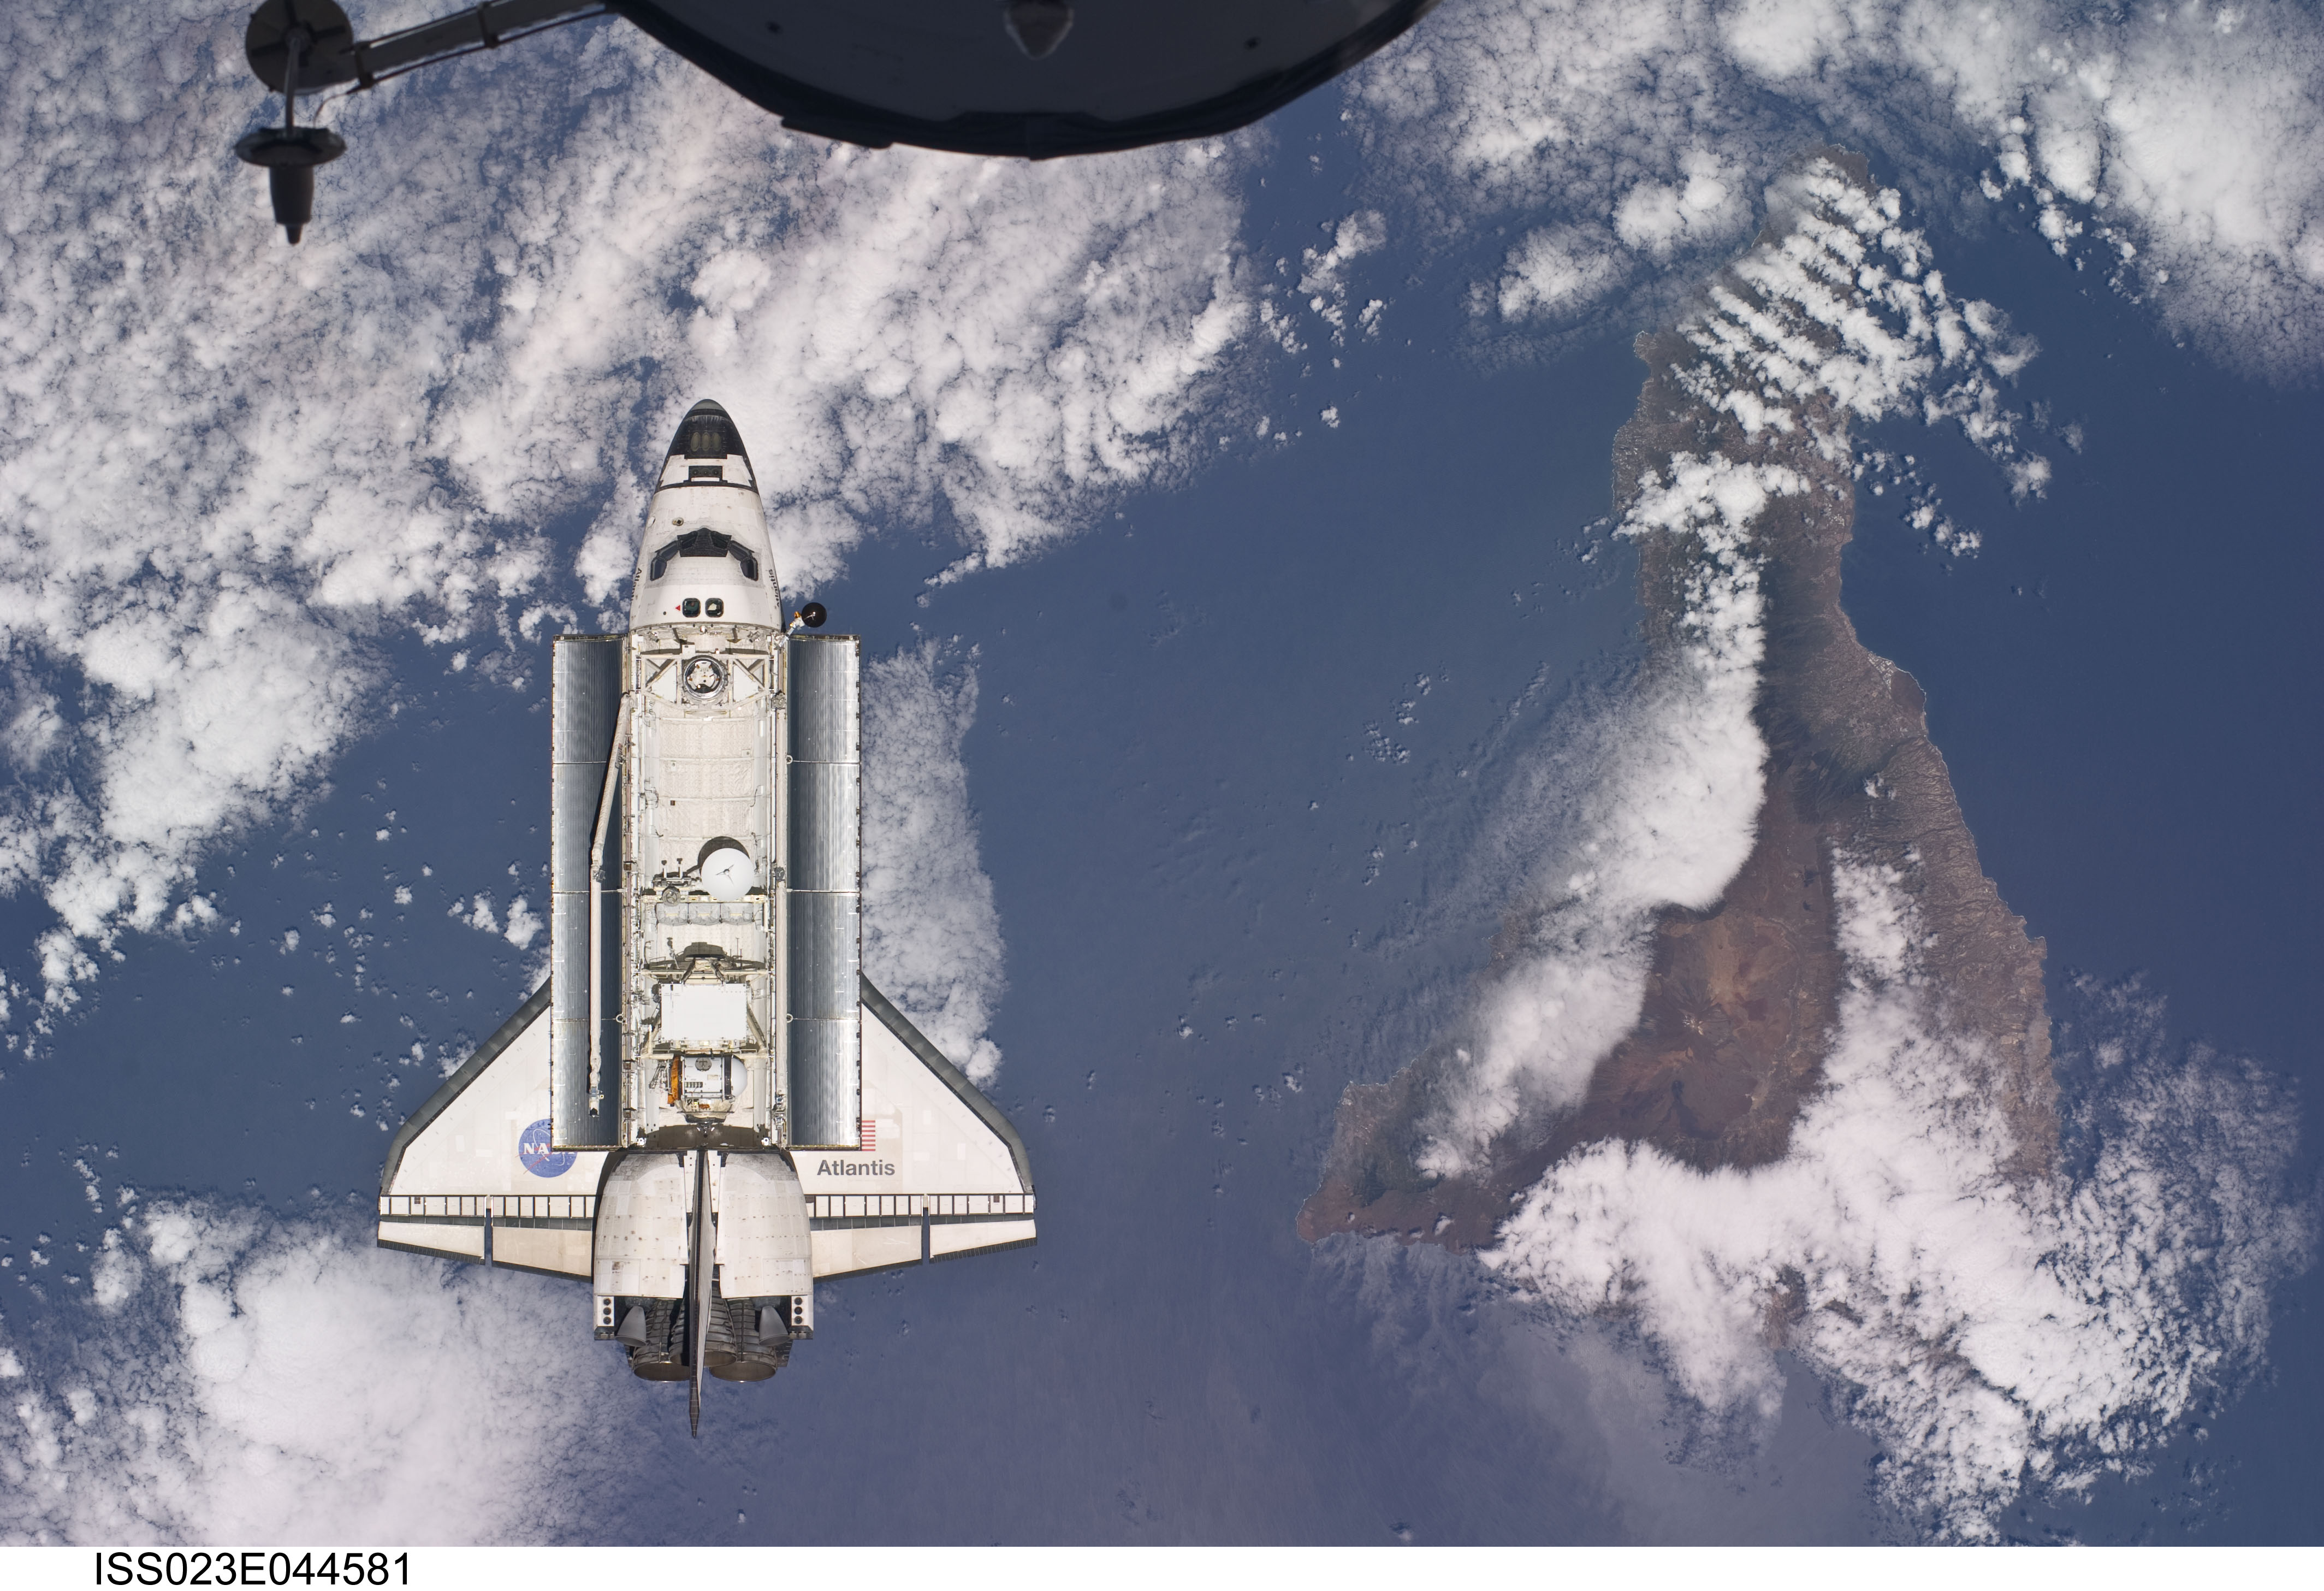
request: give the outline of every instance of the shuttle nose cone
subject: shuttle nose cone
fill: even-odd
[[[687,413],[676,430],[669,457],[704,459],[722,459],[730,456],[747,456],[738,431],[725,411],[715,402],[706,400],[697,402]]]

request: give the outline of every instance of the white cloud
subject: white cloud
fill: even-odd
[[[1502,1228],[1487,1263],[1569,1316],[1618,1315],[1635,1323],[1655,1361],[1711,1426],[1765,1430],[1781,1405],[1780,1343],[1800,1355],[1881,1448],[1884,1499],[1935,1534],[1985,1539],[2002,1507],[2027,1486],[2066,1488],[2130,1468],[2209,1388],[2234,1381],[2264,1350],[2269,1285],[2309,1247],[2308,1218],[2278,1189],[2297,1123],[2247,1068],[2164,1053],[2153,1004],[2097,993],[2090,1076],[2068,1087],[2061,1167],[2049,1181],[2012,1182],[2013,1127],[1983,1080],[1994,1063],[1946,1014],[1947,991],[1927,975],[1913,879],[1842,856],[1832,862],[1839,942],[1851,973],[1817,1094],[1794,1122],[1784,1157],[1751,1171],[1694,1170],[1646,1145],[1599,1141],[1554,1165]],[[1749,846],[1762,750],[1750,714],[1761,649],[1755,525],[1771,499],[1807,486],[1778,467],[1675,454],[1646,477],[1618,532],[1700,538],[1670,644],[1633,689],[1572,724],[1516,785],[1472,866],[1516,898],[1517,919],[1429,1120],[1425,1169],[1460,1171],[1492,1133],[1528,1111],[1572,1105],[1598,1061],[1637,1021],[1655,910],[1711,905]],[[1993,306],[1954,300],[1894,193],[1867,194],[1819,162],[1772,192],[1777,234],[1712,283],[1680,329],[1698,356],[1673,372],[1680,388],[1795,457],[1846,463],[1851,423],[1900,413],[1956,423],[2019,482],[2039,481],[1999,388],[2034,353]]]
[[[576,569],[589,601],[600,604],[613,603],[626,594],[637,567],[639,543],[650,498],[643,482],[627,476],[617,476],[603,507],[599,510],[576,557]],[[817,539],[838,542],[844,539],[845,526],[827,525]],[[627,624],[627,613],[609,612],[599,622],[616,630]],[[786,571],[778,569],[778,579],[787,578]]]
[[[1307,307],[1329,326],[1334,346],[1344,345],[1350,290],[1346,268],[1356,259],[1382,248],[1388,239],[1386,219],[1376,210],[1354,212],[1337,224],[1331,246],[1323,250],[1310,248],[1303,251],[1298,292],[1307,295]],[[1377,335],[1379,301],[1374,300],[1360,316],[1360,324],[1367,335]]]
[[[1682,0],[1581,0],[1546,5],[1488,0],[1437,11],[1427,23],[1357,72],[1351,91],[1351,111],[1373,171],[1444,231],[1519,231],[1497,284],[1478,297],[1510,319],[1545,317],[1565,325],[1636,289],[1648,268],[1730,251],[1743,241],[1751,190],[1805,141],[1793,135],[1771,153],[1775,133],[1764,110],[1737,92],[1737,71],[1703,43],[1701,9]]]
[[[1681,155],[1678,163],[1683,180],[1666,183],[1646,180],[1633,185],[1614,208],[1613,223],[1616,234],[1628,246],[1663,260],[1677,253],[1736,236],[1750,215],[1739,174],[1708,151],[1693,150]]]
[[[1536,766],[1516,799],[1518,813],[1488,846],[1496,859],[1536,848],[1526,866],[1535,903],[1526,915],[1526,949],[1483,994],[1460,1069],[1425,1127],[1421,1168],[1440,1176],[1462,1172],[1492,1138],[1529,1109],[1562,1109],[1579,1102],[1595,1064],[1636,1022],[1644,995],[1654,914],[1667,904],[1708,907],[1750,853],[1766,747],[1751,716],[1763,644],[1757,560],[1750,550],[1749,526],[1774,496],[1804,489],[1792,471],[1680,455],[1667,481],[1651,476],[1621,527],[1623,533],[1699,535],[1712,555],[1692,590],[1681,642],[1618,707]]]
[[[525,897],[518,896],[511,903],[504,937],[511,945],[520,949],[529,947],[543,926],[542,920],[534,913]]]
[[[1613,292],[1627,274],[1600,238],[1580,227],[1562,226],[1534,230],[1510,253],[1496,294],[1499,311],[1504,318],[1520,319],[1537,314],[1563,318],[1571,309],[1585,307]]]
[[[447,911],[447,915],[479,931],[497,935],[503,931],[491,894],[480,893],[466,902],[456,899]]]
[[[1802,1111],[1784,1160],[1748,1171],[1694,1170],[1646,1145],[1599,1142],[1554,1166],[1505,1226],[1486,1263],[1574,1313],[1615,1309],[1634,1318],[1676,1387],[1708,1411],[1764,1426],[1780,1406],[1779,1341],[1839,1389],[1849,1417],[1879,1439],[1887,1461],[1876,1472],[1886,1501],[1942,1536],[1990,1540],[1999,1511],[2028,1485],[2072,1490],[2102,1472],[2135,1470],[2140,1453],[2193,1408],[2204,1389],[2232,1383],[2264,1348],[2269,1283],[2307,1255],[2310,1223],[2279,1188],[2296,1133],[2295,1115],[2246,1070],[2199,1052],[2183,1059],[2165,1052],[2158,1004],[2122,994],[2100,998],[2102,1069],[2068,1127],[2067,1170],[2022,1187],[2006,1171],[2017,1142],[1999,1103],[1978,1084],[1990,1064],[1944,1017],[1942,991],[1917,974],[1923,934],[1904,878],[1840,860],[1834,870],[1852,977],[1824,1066],[1825,1087]]]
[[[351,1540],[455,1543],[540,1540],[575,1525],[571,1465],[591,1466],[590,1413],[623,1391],[618,1361],[595,1356],[575,1295],[558,1283],[382,1252],[337,1226],[191,1205],[152,1207],[107,1235],[90,1272],[91,1303],[69,1305],[71,1343],[47,1355],[19,1341],[4,1351],[8,1383],[0,1426],[0,1541],[70,1543],[222,1540],[327,1545]]]
[[[1482,301],[1509,318],[1544,317],[1564,325],[1656,278],[1648,266],[1733,245],[1746,217],[1736,201],[1804,145],[1834,134],[1873,143],[1935,198],[1959,190],[1962,167],[1986,166],[1990,196],[2023,195],[2052,245],[2158,304],[2166,321],[2235,363],[2282,378],[2311,375],[2324,351],[2324,279],[2313,239],[2324,220],[2324,29],[2310,8],[2191,4],[2107,11],[2059,5],[1966,8],[1942,0],[1756,0],[1716,9],[1676,0],[1481,0],[1445,10],[1360,71],[1354,97],[1367,149],[1447,229],[1529,227]],[[1555,265],[1559,259],[1598,263],[1587,284]]]
[[[1563,1109],[1579,1100],[1596,1063],[1636,1022],[1643,1000],[1654,915],[1666,906],[1711,906],[1751,850],[1766,747],[1752,717],[1762,652],[1759,560],[1752,527],[1774,499],[1809,489],[1788,467],[1680,453],[1644,478],[1615,530],[1625,537],[1692,536],[1709,556],[1692,564],[1673,642],[1620,699],[1564,731],[1521,780],[1472,867],[1513,882],[1525,938],[1481,994],[1425,1132],[1422,1169],[1445,1175],[1467,1169],[1491,1137],[1530,1111]],[[2017,416],[2001,402],[2001,381],[2033,355],[1993,306],[1953,299],[1892,190],[1868,192],[1820,160],[1770,189],[1775,234],[1717,279],[1679,328],[1699,355],[1673,372],[1677,384],[1706,405],[1736,417],[1748,439],[1792,437],[1822,458],[1847,459],[1850,423],[1914,412],[1932,424],[1949,419],[2008,469],[2038,463],[2016,447]]]
[[[21,771],[34,772],[40,768],[65,726],[57,698],[33,682],[20,679],[11,693],[14,703],[5,727],[0,729],[0,748]]]
[[[1018,558],[1082,524],[1110,495],[1174,476],[1259,309],[1240,264],[1235,173],[1216,144],[1040,165],[833,148],[792,135],[622,27],[584,28],[350,99],[334,112],[356,152],[323,172],[319,222],[296,254],[267,241],[262,183],[222,152],[262,106],[237,68],[237,19],[184,4],[171,11],[60,7],[12,21],[2,96],[11,108],[9,295],[0,308],[0,624],[13,670],[0,741],[22,775],[8,797],[0,887],[39,887],[61,920],[39,948],[50,1003],[65,1003],[121,927],[163,927],[208,846],[292,800],[366,724],[382,680],[378,640],[413,633],[448,647],[523,606],[557,574],[541,523],[593,514],[576,572],[595,602],[618,590],[639,517],[636,476],[688,398],[715,391],[741,419],[768,483],[786,578],[811,587],[874,523],[940,523],[967,544],[960,569]],[[1518,233],[1480,303],[1564,323],[1734,244],[1754,188],[1818,125],[1868,132],[1936,172],[1965,154],[1989,165],[1994,192],[2029,191],[2061,246],[2113,267],[2178,326],[2273,370],[2309,369],[2324,336],[2324,208],[2315,19],[2293,8],[2088,14],[1788,0],[1726,8],[1480,0],[1443,12],[1364,71],[1354,94],[1360,135],[1442,223]],[[1341,335],[1351,314],[1344,265],[1386,236],[1377,210],[1359,210],[1302,264],[1305,295]],[[510,157],[476,183],[480,150]]]
[[[577,573],[600,602],[622,578],[640,515],[636,483],[690,400],[714,393],[737,416],[767,488],[785,578],[812,586],[873,523],[951,526],[974,562],[1001,563],[1073,531],[1115,493],[1171,474],[1190,457],[1189,415],[1219,391],[1250,314],[1235,247],[1240,199],[1222,145],[1038,165],[836,147],[796,135],[622,25],[575,29],[346,99],[330,113],[354,151],[321,173],[317,221],[296,252],[269,237],[263,183],[228,148],[263,104],[240,66],[241,17],[191,5],[12,12],[0,88],[14,133],[0,168],[11,194],[0,337],[0,628],[13,672],[1,738],[20,775],[8,798],[0,888],[38,888],[61,919],[41,949],[51,1004],[66,1004],[117,931],[161,925],[208,847],[293,800],[369,722],[383,682],[382,641],[413,634],[465,660],[537,620],[558,554],[539,526],[594,513]]]
[[[867,975],[979,1086],[996,1076],[1001,1055],[986,1032],[1005,988],[1002,941],[991,881],[981,867],[977,828],[962,755],[963,742],[974,719],[978,690],[973,654],[931,639],[869,665],[864,684],[864,960]]]

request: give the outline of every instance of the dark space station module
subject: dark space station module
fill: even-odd
[[[337,0],[265,0],[250,17],[244,48],[254,75],[285,102],[284,125],[250,132],[235,146],[243,160],[268,169],[276,217],[295,245],[312,215],[314,168],[343,155],[346,143],[329,128],[299,120],[299,97],[356,92],[430,64],[501,45],[566,23],[616,14],[797,131],[880,149],[899,143],[973,154],[1043,158],[1110,152],[1223,134],[1251,123],[1342,73],[1407,31],[1437,0],[493,0],[398,32],[362,41]]]

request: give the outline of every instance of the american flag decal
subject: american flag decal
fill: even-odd
[[[866,1118],[860,1121],[861,1148],[865,1151],[874,1151],[877,1146],[877,1124],[875,1119]]]

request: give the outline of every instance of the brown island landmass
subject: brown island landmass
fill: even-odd
[[[1817,1090],[1843,984],[1829,862],[1836,851],[1899,870],[1927,931],[1926,972],[1950,1023],[1984,1040],[1987,1089],[2001,1100],[2016,1134],[2014,1176],[2042,1175],[2055,1152],[2055,1099],[2042,974],[2043,950],[1985,876],[1942,759],[1928,735],[1923,690],[1907,672],[1864,647],[1841,606],[1841,552],[1852,532],[1856,482],[1844,416],[1824,397],[1801,399],[1794,430],[1747,430],[1680,377],[1709,368],[1684,320],[1637,340],[1649,375],[1612,451],[1616,513],[1636,501],[1643,477],[1682,452],[1787,467],[1807,480],[1808,491],[1775,498],[1755,525],[1766,645],[1754,717],[1768,747],[1754,847],[1715,907],[1661,911],[1638,1022],[1596,1067],[1578,1109],[1524,1117],[1492,1141],[1474,1174],[1434,1178],[1416,1168],[1425,1123],[1442,1090],[1458,1081],[1454,1041],[1443,1040],[1384,1084],[1351,1084],[1342,1099],[1321,1184],[1299,1213],[1298,1232],[1311,1243],[1334,1234],[1391,1235],[1463,1251],[1490,1244],[1514,1198],[1572,1150],[1606,1139],[1648,1143],[1696,1168],[1761,1166],[1784,1156],[1801,1105]],[[1640,540],[1646,666],[1678,644],[1687,575],[1706,550],[1696,536],[1656,533]],[[1513,917],[1480,977],[1489,984],[1522,945],[1526,924]],[[1868,193],[1873,188],[1862,157],[1832,149],[1817,154]],[[1748,303],[1766,299],[1729,266],[1717,282]],[[1784,217],[1772,217],[1753,248],[1780,245]]]

